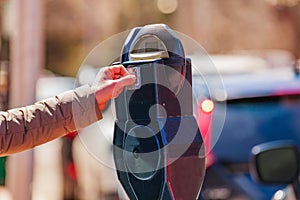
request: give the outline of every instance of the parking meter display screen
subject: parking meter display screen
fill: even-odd
[[[155,36],[151,35],[146,35],[137,40],[130,51],[130,60],[142,60],[153,59],[168,58],[169,56],[167,48],[161,40]]]
[[[148,52],[159,51],[159,45],[157,41],[153,42],[145,42],[145,52]]]

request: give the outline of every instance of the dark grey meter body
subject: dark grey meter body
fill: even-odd
[[[135,28],[131,31],[123,47],[120,61],[130,73],[135,73],[137,77],[136,84],[127,88],[123,92],[115,101],[116,118],[114,136],[114,159],[119,179],[129,198],[137,200],[176,199],[197,199],[204,178],[205,166],[205,157],[203,141],[196,121],[193,115],[192,104],[192,88],[191,61],[185,57],[182,44],[173,31],[166,25],[158,24]]]

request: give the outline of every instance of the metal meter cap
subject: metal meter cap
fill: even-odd
[[[165,24],[152,24],[154,25],[149,25],[142,27],[138,27],[133,29],[128,36],[122,49],[121,62],[142,60],[159,59],[172,59],[174,56],[182,58],[185,58],[184,50],[182,45],[180,41],[173,31]]]

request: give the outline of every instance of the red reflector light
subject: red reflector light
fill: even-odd
[[[207,99],[205,100],[201,103],[201,110],[206,113],[208,113],[212,112],[214,108],[214,104],[212,100]]]

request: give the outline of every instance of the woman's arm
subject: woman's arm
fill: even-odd
[[[0,112],[0,156],[3,156],[30,149],[38,145],[42,144],[89,125],[101,119],[102,117],[101,113],[107,101],[118,96],[122,91],[124,87],[134,83],[135,79],[135,76],[129,74],[123,66],[119,65],[104,68],[100,70],[93,87],[86,85],[51,98],[41,101],[29,106],[9,110],[6,112]]]
[[[66,92],[57,96],[41,101],[29,106],[9,110],[6,112],[0,112],[0,155],[2,156],[30,149],[38,145],[42,144],[86,126],[102,118],[101,112],[97,104],[94,93],[87,84],[86,85],[71,91]]]

